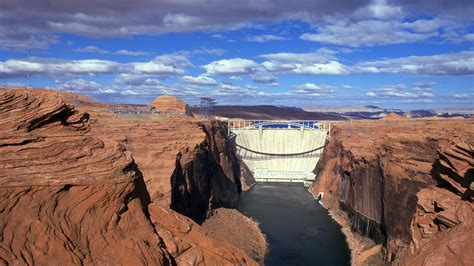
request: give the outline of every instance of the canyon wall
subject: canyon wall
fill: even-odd
[[[111,122],[107,113],[91,124],[88,114],[79,111],[64,101],[60,94],[48,90],[1,89],[0,94],[0,231],[0,264],[143,264],[256,264],[245,252],[229,243],[214,239],[193,220],[170,209],[170,204],[173,200],[173,175],[178,160],[182,169],[190,169],[184,179],[195,180],[196,188],[187,183],[179,188],[193,195],[207,186],[213,193],[201,200],[208,206],[233,204],[239,191],[238,177],[231,175],[240,172],[224,142],[220,143],[218,125],[201,125],[188,121],[188,132],[175,133],[166,131],[166,125],[175,125],[169,121],[162,121],[163,128],[157,127],[140,131],[145,135],[134,135],[134,129],[142,124],[119,121]],[[164,151],[163,157],[155,157],[153,152],[146,149],[147,141],[161,147],[157,152]],[[199,181],[200,168],[213,174],[222,171],[221,175],[207,177]],[[223,166],[218,170],[209,170],[206,165],[198,165],[210,161]],[[198,211],[194,220],[206,215],[208,209]],[[200,153],[211,157],[199,162]],[[128,149],[130,145],[137,153],[137,158]],[[181,156],[176,157],[177,148],[181,149]],[[155,131],[163,133],[154,135],[147,133]],[[227,178],[223,182],[212,178]],[[188,135],[192,135],[197,138],[189,140]],[[144,141],[134,141],[134,136]],[[228,191],[229,196],[221,196]],[[111,138],[104,134],[110,132]],[[164,142],[157,141],[164,138]]]
[[[123,143],[127,149],[132,152],[134,158],[143,174],[147,188],[151,195],[151,201],[165,207],[170,207],[174,210],[191,218],[198,223],[202,223],[213,208],[224,207],[235,207],[241,189],[240,178],[240,165],[235,155],[234,148],[227,138],[227,129],[225,123],[218,121],[200,121],[193,118],[182,116],[163,116],[157,115],[145,120],[131,118],[125,119],[113,114],[101,114],[93,126],[90,134],[110,137]]]
[[[334,129],[315,171],[317,179],[311,189],[314,194],[324,193],[322,203],[328,208],[345,212],[353,229],[383,245],[385,260],[400,264],[416,264],[412,259],[421,257],[427,252],[424,247],[431,247],[440,241],[437,236],[443,234],[451,239],[451,246],[459,248],[454,251],[447,252],[446,244],[439,247],[437,255],[448,258],[450,256],[456,257],[467,266],[472,260],[473,250],[470,245],[460,248],[467,239],[472,239],[472,227],[469,222],[472,218],[472,170],[473,166],[472,157],[474,124],[472,120],[449,119],[445,120],[403,120],[394,121],[361,121],[337,124]],[[423,265],[442,264],[441,260],[421,261]],[[454,230],[459,233],[458,238],[445,231]],[[442,197],[451,199],[442,201]]]

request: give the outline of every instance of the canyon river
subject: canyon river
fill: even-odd
[[[260,225],[262,232],[266,235],[269,246],[269,252],[265,259],[265,265],[350,265],[350,252],[340,226],[332,220],[328,213],[311,195],[302,185],[259,183],[250,190],[242,193],[239,201],[238,210],[248,216],[256,220]]]

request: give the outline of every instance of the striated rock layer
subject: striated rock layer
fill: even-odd
[[[461,264],[472,265],[473,247],[464,242],[473,238],[471,225],[473,206],[472,201],[473,141],[474,124],[468,120],[408,120],[362,121],[337,124],[332,133],[332,139],[328,142],[322,157],[315,169],[318,179],[310,190],[316,195],[323,191],[322,203],[329,208],[345,211],[353,229],[384,245],[385,260],[401,264],[414,264],[419,265],[448,264],[451,257],[456,257]],[[436,259],[423,261],[414,258],[426,258],[427,254],[436,254]],[[451,234],[446,232],[452,230]]]
[[[0,231],[0,265],[9,264],[153,264],[193,263],[198,264],[256,264],[253,260],[238,248],[210,237],[197,224],[165,207],[150,204],[151,199],[141,172],[125,147],[116,141],[94,133],[89,124],[89,116],[76,110],[70,105],[64,103],[60,94],[51,91],[37,90],[9,89],[0,91]]]

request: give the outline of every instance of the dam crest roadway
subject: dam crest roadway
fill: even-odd
[[[228,136],[235,141],[236,153],[249,169],[257,182],[296,182],[308,184],[315,180],[314,169],[323,151],[326,139],[330,137],[331,124],[335,121],[290,120],[244,120],[230,119],[228,122]]]

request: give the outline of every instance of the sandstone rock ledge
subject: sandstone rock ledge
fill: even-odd
[[[141,172],[124,145],[105,137],[91,134],[88,115],[77,111],[71,105],[65,104],[58,93],[44,90],[0,89],[0,264],[99,264],[154,265],[173,264],[177,262],[193,262],[197,264],[256,264],[243,251],[229,244],[223,244],[203,233],[188,234],[189,230],[182,231],[179,239],[169,237],[168,231],[173,234],[174,226],[180,225],[193,227],[192,221],[166,208],[148,208],[150,197]]]

